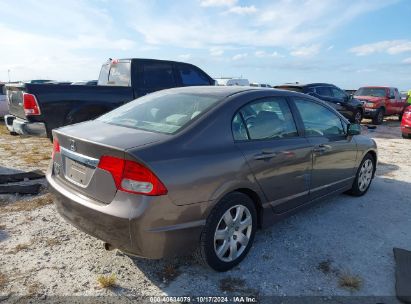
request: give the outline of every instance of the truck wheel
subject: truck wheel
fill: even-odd
[[[359,124],[360,124],[363,118],[363,114],[362,111],[363,110],[357,109],[354,114],[354,123]]]
[[[252,200],[247,195],[238,192],[234,192],[227,195],[214,207],[209,216],[200,238],[200,243],[198,257],[202,263],[207,265],[217,271],[226,271],[232,268],[241,262],[248,252],[252,245],[257,227],[257,214],[255,206]]]
[[[362,161],[357,171],[356,176],[351,189],[347,193],[354,196],[361,196],[365,194],[368,190],[371,184],[373,177],[375,169],[375,160],[371,154],[367,154]]]
[[[373,120],[373,124],[379,125],[383,123],[384,115],[384,109],[381,108],[377,110],[376,115],[373,117],[372,122]]]

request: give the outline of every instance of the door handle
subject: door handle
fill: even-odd
[[[313,149],[314,152],[319,153],[323,153],[329,150],[331,150],[331,146],[322,144],[319,145]]]
[[[276,157],[279,153],[278,152],[274,152],[269,150],[264,150],[259,154],[255,155],[254,158],[256,160],[260,160],[272,158]]]

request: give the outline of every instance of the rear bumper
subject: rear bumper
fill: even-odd
[[[411,124],[407,125],[401,125],[401,130],[402,134],[405,134],[410,135],[411,133]]]
[[[154,197],[134,195],[118,191],[111,204],[104,204],[84,196],[77,194],[48,172],[47,177],[51,193],[56,197],[54,201],[58,212],[66,220],[79,229],[99,239],[108,243],[126,253],[142,257],[156,259],[173,256],[190,254],[198,245],[201,232],[205,223],[205,212],[209,203],[201,203],[184,206],[177,206],[170,201],[167,196]]]
[[[12,115],[5,115],[5,122],[7,127],[10,132],[14,132],[19,134],[22,135],[34,136],[43,137],[47,137],[47,133],[45,124],[40,122],[30,122],[19,118]]]

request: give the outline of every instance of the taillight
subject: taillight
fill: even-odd
[[[52,158],[53,160],[56,153],[60,153],[60,146],[59,142],[57,138],[53,138],[53,145]]]
[[[41,113],[36,97],[32,94],[27,93],[23,93],[23,108],[26,116],[27,115],[40,115]]]
[[[99,163],[98,167],[103,170],[110,172],[114,180],[117,189],[125,192],[155,196],[164,195],[168,192],[166,188],[163,184],[152,171],[143,165],[133,161],[118,158],[110,156],[102,156]]]

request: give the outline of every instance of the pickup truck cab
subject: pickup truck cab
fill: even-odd
[[[364,117],[371,118],[374,124],[382,124],[385,116],[398,115],[400,122],[404,111],[407,105],[406,102],[401,99],[401,96],[397,88],[392,87],[370,86],[359,88],[354,95],[357,99],[361,100],[364,104]]]
[[[97,85],[59,85],[26,83],[7,85],[8,99],[10,115],[5,116],[6,125],[10,132],[25,135],[48,137],[52,137],[51,131],[56,128],[93,119],[130,101],[152,92],[172,87],[195,86],[214,85],[215,81],[203,71],[197,67],[188,63],[148,59],[134,59],[110,59],[102,66]]]

